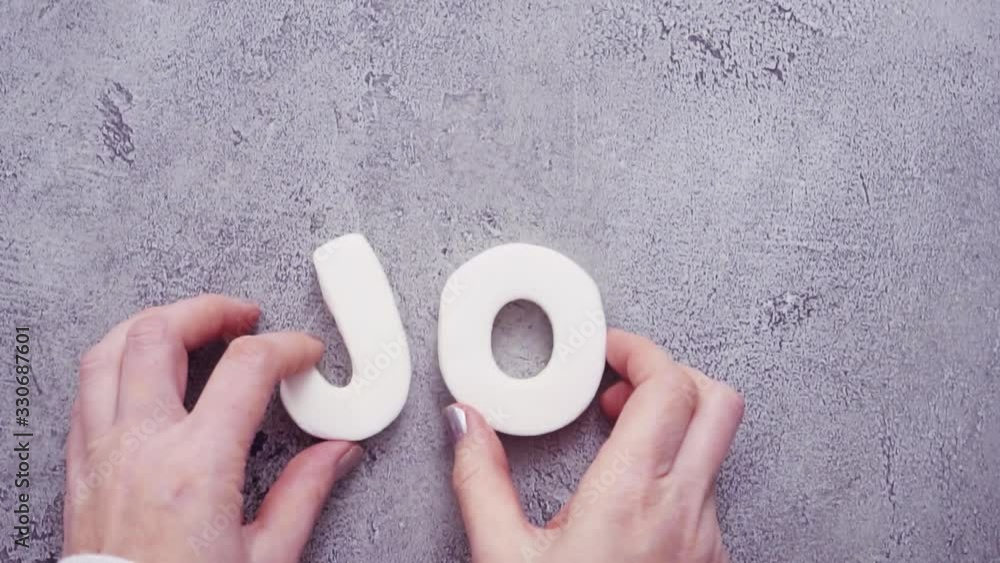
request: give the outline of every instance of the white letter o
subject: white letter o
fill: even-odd
[[[519,436],[534,436],[554,431],[572,422],[586,409],[598,389],[605,365],[606,328],[599,289],[587,272],[566,256],[545,247],[518,243],[497,246],[474,257],[458,268],[446,283],[439,311],[438,358],[443,379],[456,400],[476,408],[497,431]],[[503,306],[515,300],[528,300],[539,306],[548,315],[553,333],[553,352],[548,363],[536,377],[525,379],[516,379],[504,374],[493,357],[491,339],[494,320]]]

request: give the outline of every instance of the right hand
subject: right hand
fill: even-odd
[[[730,387],[712,379],[695,369],[674,362],[669,355],[647,339],[618,330],[610,330],[607,342],[608,364],[625,379],[606,390],[599,399],[603,412],[617,424],[583,478],[578,491],[543,529],[531,525],[525,517],[510,476],[506,455],[495,433],[480,414],[466,405],[453,405],[446,410],[456,447],[453,479],[475,563],[510,563],[516,561],[550,563],[661,563],[666,562],[723,563],[729,560],[721,535],[716,512],[715,479],[743,417],[744,399]],[[465,432],[460,421],[464,412]]]

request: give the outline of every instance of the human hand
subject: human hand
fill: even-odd
[[[727,385],[714,381],[695,369],[674,362],[669,355],[647,339],[618,330],[610,330],[607,342],[608,364],[625,379],[606,390],[599,399],[603,412],[616,422],[613,431],[584,475],[578,491],[543,529],[528,523],[514,488],[502,444],[482,416],[469,406],[454,405],[445,410],[456,448],[453,484],[458,498],[475,563],[510,563],[515,561],[553,563],[662,563],[666,562],[721,563],[728,561],[716,514],[715,479],[743,416],[743,398]]]
[[[242,525],[244,472],[250,446],[277,381],[316,364],[324,351],[322,343],[304,334],[290,332],[240,336],[254,326],[260,314],[256,305],[220,296],[205,295],[147,310],[118,325],[81,359],[79,387],[66,448],[67,485],[64,516],[64,554],[96,553],[114,555],[143,563],[203,562],[224,563],[289,563],[297,561],[335,481],[362,460],[362,448],[349,442],[331,441],[312,445],[292,459],[267,495],[253,524]],[[215,340],[233,337],[191,414],[182,405],[187,379],[187,351]]]

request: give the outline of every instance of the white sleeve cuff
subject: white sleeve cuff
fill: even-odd
[[[106,555],[73,555],[60,560],[59,563],[132,563],[132,562],[118,557]]]

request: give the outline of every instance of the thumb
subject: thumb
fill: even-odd
[[[361,447],[349,442],[327,441],[309,447],[293,458],[266,495],[255,521],[247,527],[247,536],[250,541],[251,562],[297,562],[309,539],[316,522],[327,502],[334,483],[360,463],[364,454]]]
[[[524,541],[531,527],[521,508],[519,496],[512,482],[507,458],[502,445],[495,432],[478,412],[466,405],[454,404],[445,409],[444,413],[455,450],[455,459],[452,482],[461,510],[474,560],[492,560]]]

